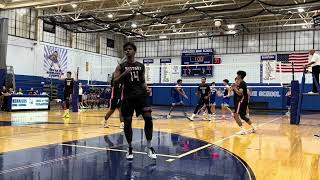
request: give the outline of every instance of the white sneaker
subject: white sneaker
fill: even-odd
[[[121,122],[120,125],[120,129],[124,129],[124,122]]]
[[[126,159],[129,160],[133,160],[133,152],[132,151],[133,149],[129,147],[127,152],[126,155]]]
[[[206,116],[208,114],[205,112],[203,112],[203,116]]]
[[[251,130],[251,133],[256,133],[257,127],[255,126],[253,126]]]
[[[212,115],[210,113],[208,119],[210,122],[212,119]]]
[[[155,151],[153,147],[149,147],[151,148],[147,148],[147,153],[149,157],[149,158],[153,159],[157,159],[157,157],[155,153]]]
[[[240,131],[235,134],[239,135],[246,135],[246,131],[243,129],[240,130]]]
[[[203,116],[202,119],[203,120],[208,120],[208,117],[207,116]]]
[[[192,116],[187,118],[191,121],[194,121],[194,117]]]
[[[309,94],[315,94],[315,92],[311,91],[309,92],[307,93]]]
[[[171,115],[167,115],[167,119],[170,119],[172,116]]]

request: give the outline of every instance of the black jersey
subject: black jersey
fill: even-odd
[[[243,89],[243,93],[242,96],[237,95],[237,101],[248,102],[248,94],[247,85],[245,81],[244,81],[240,82],[240,83],[238,87],[239,89]]]
[[[201,98],[204,98],[205,96],[209,96],[210,90],[210,86],[207,84],[200,84],[198,88],[198,92],[200,92]]]
[[[114,75],[112,75],[111,84],[112,88],[112,92],[111,97],[113,99],[121,99],[122,89],[122,83],[118,83],[120,82],[116,83],[114,81]]]
[[[72,94],[73,90],[74,83],[74,79],[72,78],[66,78],[64,84],[64,92],[70,94]]]
[[[137,61],[133,63],[125,62],[120,65],[120,72],[122,73],[129,69],[131,70],[131,72],[127,74],[121,79],[120,83],[122,83],[123,87],[123,98],[126,99],[139,97],[143,96],[147,96],[147,91],[145,85],[145,76],[144,78],[145,66],[141,63]]]

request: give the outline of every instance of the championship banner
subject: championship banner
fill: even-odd
[[[165,66],[167,65],[171,65],[171,58],[162,58],[164,59],[160,59],[160,63],[161,67],[160,72],[160,81],[161,79],[160,83],[169,83],[171,82],[171,78],[172,68],[171,66]]]
[[[277,66],[276,55],[262,55],[261,58],[261,77],[261,83],[271,81],[275,79],[276,77],[276,72]]]
[[[154,77],[153,78],[152,67],[151,69],[150,64],[153,64],[154,63],[154,59],[143,59],[143,64],[145,64],[145,74],[146,82],[149,83],[153,83],[153,81],[152,81]]]
[[[49,45],[45,45],[44,48],[44,56],[43,67],[46,75],[50,78],[60,78],[65,74],[67,70],[68,50],[63,48],[50,46]]]

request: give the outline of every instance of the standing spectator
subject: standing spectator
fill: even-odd
[[[320,55],[316,53],[314,49],[311,49],[309,52],[309,63],[305,65],[305,68],[307,68],[311,66],[312,68],[312,73],[314,77],[315,75],[315,80],[313,80],[313,88],[311,92],[308,93],[319,93],[317,88],[316,83],[319,85],[320,66]]]
[[[11,87],[8,92],[6,89],[2,92],[3,96],[3,101],[2,108],[0,108],[4,111],[8,111],[8,105],[9,95],[10,97],[12,93],[13,95],[13,90]]]
[[[28,89],[28,94],[30,95],[34,95],[35,93],[35,91],[32,87],[29,91]]]
[[[79,93],[78,97],[79,103],[79,107],[80,109],[84,108],[83,101],[83,92],[82,83],[79,83]]]
[[[7,92],[7,90],[5,86],[3,86],[1,91],[0,98],[0,104],[1,110],[4,110],[4,97]]]

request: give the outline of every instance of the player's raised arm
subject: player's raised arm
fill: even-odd
[[[127,74],[130,73],[131,70],[129,68],[124,71],[125,72],[121,73],[121,67],[122,66],[118,65],[114,73],[114,82],[117,83]]]

